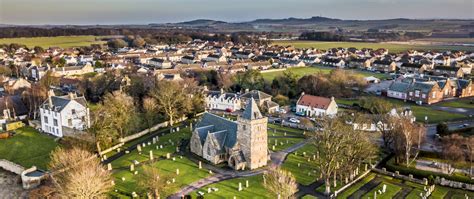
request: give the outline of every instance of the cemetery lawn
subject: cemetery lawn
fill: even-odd
[[[255,176],[245,177],[226,180],[213,184],[206,186],[195,191],[190,194],[192,198],[196,198],[199,196],[198,192],[200,191],[204,193],[204,198],[208,199],[219,198],[233,198],[235,195],[238,198],[277,198],[271,196],[267,190],[263,186],[263,179],[262,175],[257,175]],[[216,188],[219,190],[214,192],[208,193],[208,188]],[[238,192],[239,182],[242,183],[243,190]],[[247,179],[249,182],[249,187],[247,188],[244,186]]]
[[[127,195],[131,195],[132,192],[136,192],[140,196],[144,196],[144,190],[139,187],[137,179],[141,177],[140,173],[142,173],[144,167],[149,166],[153,167],[158,168],[162,175],[174,177],[176,180],[175,184],[172,190],[168,191],[171,193],[177,192],[180,188],[190,184],[200,179],[205,178],[209,176],[208,170],[203,169],[199,169],[197,164],[184,157],[182,158],[176,157],[176,161],[170,160],[161,160],[150,163],[145,165],[141,164],[136,166],[135,169],[139,173],[135,176],[128,168],[112,173],[116,184],[114,188],[123,193],[127,193]],[[176,168],[180,171],[179,175],[176,175]],[[122,182],[122,177],[126,179]]]
[[[281,151],[290,147],[304,140],[304,138],[268,138],[268,149],[273,151],[273,148],[273,147],[276,141],[277,145],[275,145],[275,149],[274,151]]]
[[[314,182],[319,175],[319,173],[314,173],[314,163],[308,162],[308,158],[312,158],[315,150],[313,145],[307,144],[301,148],[297,151],[297,155],[294,153],[288,154],[287,158],[283,164],[282,164],[281,168],[290,172],[295,176],[297,182],[304,185],[308,185]],[[303,157],[303,152],[306,152],[306,157]],[[298,167],[298,163],[300,163],[300,167]],[[310,173],[310,175],[307,174]]]
[[[33,128],[29,127],[25,127],[15,130],[16,135],[10,138],[6,139],[0,140],[0,159],[5,159],[11,161],[20,165],[26,168],[28,168],[32,166],[36,166],[40,169],[46,170],[50,159],[50,155],[51,151],[55,149],[58,145],[54,140],[54,138],[44,134],[39,133],[38,131]]]
[[[102,44],[106,42],[99,40],[103,37],[91,36],[58,36],[56,37],[39,37],[17,38],[4,38],[0,39],[0,44],[9,44],[14,43],[26,45],[28,48],[32,48],[36,46],[39,46],[43,48],[55,47],[66,48],[74,47],[89,46],[92,44]]]
[[[366,177],[362,179],[358,182],[354,184],[348,188],[336,197],[339,199],[343,199],[347,198],[362,187],[364,185],[369,182],[373,179],[374,179],[376,175],[373,173],[369,173]]]
[[[402,188],[396,185],[390,183],[384,182],[383,182],[363,196],[363,198],[374,198],[374,192],[376,192],[378,190],[382,190],[383,185],[385,184],[386,186],[386,192],[382,194],[378,194],[377,192],[377,198],[385,199],[390,199],[397,194],[397,192],[401,191]]]
[[[289,68],[285,71],[289,71],[296,75],[299,78],[304,77],[302,76],[319,73],[327,74],[331,72],[335,68],[324,67],[314,66],[311,66],[307,67],[301,67]],[[374,73],[363,71],[353,70],[349,70],[349,69],[346,71],[351,71],[364,77],[373,76],[374,76],[381,79],[385,79],[389,76],[386,74]],[[271,81],[277,77],[283,75],[284,71],[271,71],[273,72],[265,72],[261,73],[263,78],[268,81]]]

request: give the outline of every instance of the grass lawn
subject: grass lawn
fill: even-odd
[[[383,182],[376,187],[363,196],[362,198],[374,198],[374,193],[379,190],[382,190],[383,185],[385,184],[386,186],[386,192],[382,194],[378,194],[377,192],[377,198],[384,199],[390,199],[394,196],[402,189],[401,187],[391,183],[385,182]]]
[[[49,156],[51,151],[59,145],[54,141],[54,138],[40,133],[34,129],[30,127],[24,127],[15,131],[17,134],[13,137],[8,139],[0,140],[0,159],[5,159],[14,162],[27,168],[32,166],[36,166],[41,169],[47,169],[47,164],[49,163],[50,157]]]
[[[155,157],[164,156],[168,153],[173,154],[176,150],[177,145],[180,140],[190,138],[191,134],[189,128],[185,128],[187,129],[182,129],[178,132],[167,134],[163,136],[159,136],[159,140],[154,146],[153,144],[142,147],[142,154],[139,154],[138,150],[134,150],[129,153],[124,155],[111,163],[113,168],[125,168],[130,166],[135,159],[139,162],[143,162],[149,160],[149,151],[152,150]],[[156,148],[162,144],[163,148]],[[174,145],[171,144],[174,143]]]
[[[276,41],[271,44],[285,46],[292,45],[297,48],[314,48],[326,50],[330,48],[336,48],[340,47],[345,48],[354,47],[358,49],[367,48],[377,49],[380,48],[385,48],[394,53],[402,52],[406,51],[410,49],[425,50],[441,50],[439,51],[448,50],[469,50],[469,47],[458,46],[428,45],[419,45],[397,44],[381,43],[359,42],[333,42],[311,41]]]
[[[317,199],[317,197],[310,195],[306,195],[301,198],[303,199]]]
[[[184,157],[182,159],[178,157],[176,161],[168,160],[163,160],[157,161],[148,165],[139,165],[135,167],[138,172],[138,175],[134,175],[133,173],[128,170],[123,170],[113,173],[113,177],[115,178],[115,189],[130,194],[135,191],[138,195],[143,196],[143,191],[138,185],[137,179],[141,177],[140,174],[143,170],[144,167],[149,166],[159,168],[162,175],[169,176],[173,176],[176,180],[176,184],[173,190],[170,190],[170,192],[176,192],[179,188],[190,184],[198,180],[209,176],[208,170],[203,169],[199,169],[195,163]],[[179,175],[176,175],[176,169],[179,169],[180,173]],[[126,181],[122,181],[122,177],[124,177]]]
[[[336,197],[339,199],[343,199],[347,198],[362,187],[364,185],[369,182],[373,179],[374,179],[376,175],[373,173],[369,173],[366,177],[362,179],[358,182],[348,188]]]
[[[257,176],[246,177],[227,180],[206,186],[191,193],[192,198],[196,198],[199,196],[198,191],[205,193],[203,198],[217,199],[232,198],[235,196],[238,198],[276,198],[276,196],[272,196],[263,186],[263,179],[262,175],[255,175]],[[208,193],[208,188],[216,188],[219,190]],[[243,190],[238,192],[239,182],[242,183]],[[245,187],[246,183],[246,179],[250,183],[248,188]]]
[[[458,108],[473,108],[474,110],[474,103],[470,103],[474,100],[470,99],[458,99],[460,100],[456,100],[450,101],[437,103],[436,105],[439,106],[451,107]]]
[[[286,160],[281,167],[286,170],[292,173],[295,177],[297,182],[304,185],[308,185],[315,181],[319,176],[318,172],[314,172],[315,168],[314,162],[308,162],[308,158],[312,157],[315,150],[313,145],[308,144],[298,150],[296,155],[292,153],[288,155]],[[306,152],[306,157],[303,157],[303,152]],[[300,163],[300,167],[298,167],[298,163]]]
[[[91,44],[95,44],[106,43],[100,40],[101,37],[93,36],[58,36],[56,37],[40,37],[18,38],[4,38],[0,39],[0,44],[8,44],[12,43],[23,44],[30,48],[35,46],[39,46],[45,48],[54,47],[67,48],[71,47],[90,46]]]
[[[309,67],[304,67],[290,68],[285,71],[290,71],[300,78],[306,75],[320,73],[326,74],[330,73],[330,71],[334,70],[334,68],[322,67],[316,66],[318,67],[313,66]],[[352,70],[346,70],[348,71],[355,72],[353,73],[358,74],[364,77],[370,76],[374,76],[382,79],[387,78],[387,74],[373,73],[364,71]],[[283,75],[284,71],[275,71],[271,72],[263,72],[262,75],[264,79],[268,81],[272,81],[274,79],[278,76]]]
[[[304,140],[304,138],[269,138],[268,141],[268,148],[273,151],[273,145],[274,147],[275,145],[275,149],[274,151],[280,151],[290,147]],[[277,143],[276,145],[274,144]]]

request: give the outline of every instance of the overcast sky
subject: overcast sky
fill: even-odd
[[[312,16],[320,16],[344,19],[376,19],[399,18],[415,18],[419,19],[444,18],[474,19],[474,0],[0,0],[0,23],[5,24],[135,24],[178,22],[199,19],[212,19],[233,22],[249,21],[260,18],[284,18],[293,17],[308,18]]]

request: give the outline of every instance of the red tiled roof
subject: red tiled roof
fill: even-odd
[[[309,106],[315,108],[323,109],[327,109],[331,102],[331,100],[330,98],[315,96],[305,94],[299,99],[297,103],[298,105]]]

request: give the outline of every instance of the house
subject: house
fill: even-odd
[[[410,84],[410,87],[406,90],[408,91],[407,100],[416,102],[418,104],[430,104],[438,102],[443,100],[443,95],[439,86],[437,82],[435,81],[430,81],[422,82],[413,80],[414,82]]]
[[[372,65],[372,67],[374,70],[386,73],[390,73],[395,71],[397,66],[395,62],[394,61],[382,60],[375,60]]]
[[[205,113],[194,129],[191,136],[190,145],[191,152],[205,159],[213,164],[227,163],[227,165],[235,170],[244,170],[247,168],[251,170],[266,166],[269,159],[267,133],[267,128],[268,118],[263,116],[260,112],[257,105],[252,98],[248,103],[242,115],[235,121],[230,120],[210,113]]]
[[[18,78],[16,79],[11,79],[6,83],[8,84],[4,85],[5,90],[9,92],[10,93],[19,93],[23,91],[28,88],[31,88],[31,83],[27,80],[23,78]]]
[[[423,64],[407,63],[402,63],[400,67],[400,73],[405,74],[411,74],[409,73],[416,74],[423,74],[424,71],[428,69],[427,65]]]
[[[457,81],[456,79],[457,88],[457,92],[456,96],[461,98],[464,97],[469,97],[474,96],[474,85],[472,81],[473,80],[469,80],[459,79]]]
[[[367,69],[371,69],[372,65],[371,67],[372,63],[371,60],[366,58],[361,58],[359,59],[354,59],[350,60],[349,65],[347,65],[351,68]]]
[[[297,60],[280,60],[280,62],[283,66],[284,67],[288,68],[295,67],[302,67],[306,66],[305,62]]]
[[[405,100],[407,99],[408,89],[410,87],[410,83],[402,81],[393,81],[387,90],[387,97],[394,98],[398,99]]]
[[[242,59],[249,59],[255,56],[252,52],[236,52],[234,55],[237,57],[235,58]]]
[[[223,89],[219,90],[221,91],[208,91],[205,100],[207,109],[212,110],[222,110],[231,112],[233,111],[240,110],[241,108],[241,101],[240,97],[236,94],[232,93],[227,93],[223,91]]]
[[[156,73],[155,75],[158,80],[176,81],[181,81],[184,79],[179,75],[181,74],[168,73],[164,73],[158,72],[160,73]]]
[[[181,58],[181,62],[184,64],[193,64],[197,62],[198,60],[195,56],[191,56],[187,55],[188,56],[184,56]]]
[[[443,99],[450,98],[452,98],[456,96],[457,94],[457,86],[458,86],[455,80],[449,79],[445,79],[447,80],[443,80],[437,81],[437,82],[441,90],[442,96],[443,94]]]
[[[148,64],[156,68],[163,69],[167,69],[172,68],[172,63],[170,61],[163,59],[155,58],[151,58],[153,59],[148,60]]]
[[[80,55],[78,60],[80,64],[85,64],[89,62],[92,63],[94,62],[94,57],[91,55]]]
[[[331,116],[336,115],[338,111],[338,107],[333,97],[329,98],[310,95],[302,93],[300,97],[297,102],[296,109],[297,113],[309,117],[314,117]]]
[[[221,62],[225,62],[227,61],[226,57],[220,54],[213,54],[208,56],[204,59],[208,62],[217,62],[217,63]]]
[[[0,118],[0,124],[4,124],[8,122],[9,121],[15,121],[22,120],[26,119],[28,114],[28,110],[26,106],[19,95],[13,95],[11,96],[4,96],[0,97],[0,113],[2,114]]]
[[[458,67],[444,66],[435,66],[433,70],[429,73],[433,73],[431,74],[441,76],[448,77],[463,77],[464,75],[463,69]]]
[[[59,77],[64,76],[82,75],[84,74],[94,72],[94,68],[92,67],[91,63],[86,63],[88,64],[77,66],[69,66],[65,67],[55,68],[52,69],[53,73],[52,74]]]
[[[64,96],[54,96],[54,93],[50,90],[48,98],[40,107],[41,130],[46,133],[50,134],[57,137],[62,137],[65,135],[71,134],[77,131],[81,131],[86,129],[90,127],[90,118],[89,109],[86,100],[83,96],[79,98],[75,93],[70,93]]]
[[[263,92],[257,90],[253,90],[249,92],[246,92],[240,96],[242,103],[249,101],[249,99],[253,98],[256,102],[260,109],[262,109],[269,113],[274,113],[279,109],[279,105],[276,103],[272,101],[272,96]]]
[[[322,60],[321,63],[326,66],[330,66],[334,67],[343,68],[345,67],[345,63],[344,60],[336,58],[335,59],[331,58],[326,58]]]

